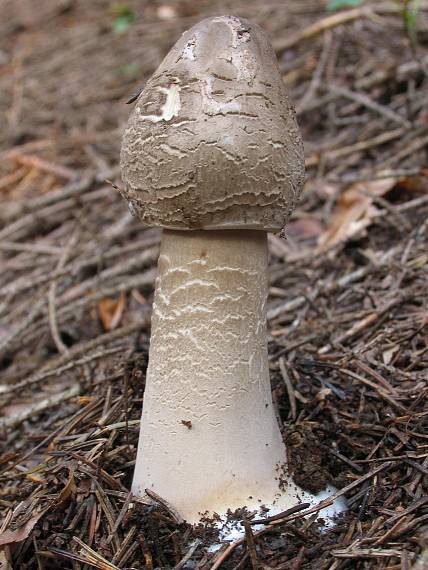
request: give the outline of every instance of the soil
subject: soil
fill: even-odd
[[[326,462],[327,454],[320,446],[320,442],[310,429],[303,425],[298,425],[284,432],[284,440],[287,446],[288,460],[288,469],[296,483],[305,490],[315,493],[321,492],[326,486],[328,482],[328,478],[325,470],[323,466]]]
[[[357,569],[422,570],[428,555],[428,306],[428,4],[422,0],[417,15],[410,11],[416,3],[368,1],[331,12],[322,0],[159,1],[3,0],[0,24],[0,375],[0,567],[5,570],[157,568],[331,570]],[[289,451],[289,464],[298,483],[315,492],[331,482],[348,501],[349,510],[333,528],[323,530],[317,508],[288,512],[254,530],[248,512],[234,513],[245,522],[245,537],[217,550],[209,549],[219,538],[209,519],[192,529],[160,496],[145,501],[130,494],[147,363],[152,299],[161,232],[132,219],[114,186],[121,186],[118,162],[121,134],[130,110],[125,101],[140,89],[181,33],[205,16],[232,13],[258,22],[270,35],[290,97],[295,103],[305,146],[307,179],[303,197],[283,235],[270,235],[270,293],[268,303],[269,356],[274,404]]]

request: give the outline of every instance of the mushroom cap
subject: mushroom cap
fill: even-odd
[[[295,205],[304,182],[304,161],[303,146],[293,107],[288,100],[273,50],[266,35],[260,27],[237,17],[224,16],[205,19],[184,33],[167,55],[139,95],[123,136],[121,155],[121,167],[125,188],[122,192],[132,211],[148,225],[184,230],[203,229],[256,229],[275,232],[284,226]]]

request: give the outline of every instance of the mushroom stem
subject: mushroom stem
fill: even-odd
[[[196,523],[204,512],[224,514],[228,510],[246,506],[250,509],[274,505],[285,510],[296,503],[295,487],[290,481],[286,494],[280,488],[283,481],[286,451],[273,409],[267,353],[266,322],[267,278],[267,234],[263,231],[248,230],[198,231],[181,231],[165,230],[162,241],[152,320],[151,340],[139,446],[132,491],[139,496],[148,488],[170,502],[188,522]]]

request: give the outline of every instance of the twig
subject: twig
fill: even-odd
[[[62,354],[68,353],[68,349],[63,342],[59,332],[55,308],[56,302],[56,287],[57,281],[55,278],[51,284],[49,291],[48,297],[49,319],[52,337],[58,351]],[[78,239],[78,232],[75,230],[63,251],[56,268],[56,273],[62,270],[67,262],[68,258]]]
[[[34,303],[33,308],[28,314],[0,343],[0,357],[4,356],[5,352],[10,346],[23,332],[28,330],[28,328],[38,317],[42,313],[45,306],[46,306],[46,302],[45,297]]]
[[[362,319],[354,323],[351,328],[334,339],[331,344],[327,344],[318,350],[318,354],[324,354],[331,350],[333,346],[343,343],[359,334],[364,330],[371,326],[382,316],[394,308],[408,300],[407,296],[399,295],[387,303],[382,307],[371,313]]]
[[[57,190],[52,191],[45,195],[38,196],[26,202],[13,202],[4,204],[0,213],[0,218],[6,220],[21,216],[29,212],[44,208],[46,207],[73,197],[77,197],[89,189],[94,180],[94,176],[90,175],[76,181],[71,182],[68,184]]]
[[[360,141],[354,144],[347,146],[341,146],[337,149],[327,150],[319,152],[315,155],[311,155],[306,159],[305,164],[307,168],[314,167],[318,165],[322,157],[325,160],[331,162],[340,158],[347,156],[382,145],[393,140],[401,138],[405,131],[402,127],[391,131],[387,131],[367,140]],[[389,176],[381,176],[385,178]]]
[[[62,424],[38,443],[38,444],[33,447],[26,453],[13,462],[12,464],[7,466],[4,470],[0,472],[0,478],[7,473],[11,472],[17,465],[24,462],[36,452],[46,446],[52,441],[64,430],[64,426]],[[69,420],[68,425],[73,425],[73,421],[81,417],[85,414],[91,411],[95,408],[100,404],[100,400],[95,400],[89,403],[85,408],[78,410]]]
[[[377,549],[373,548],[361,549],[356,549],[352,548],[350,549],[340,549],[332,550],[332,555],[338,558],[380,558],[401,557],[402,551],[395,549]]]
[[[56,376],[64,373],[65,372],[84,365],[95,360],[109,356],[117,353],[123,351],[123,347],[113,347],[115,348],[106,349],[93,353],[79,359],[74,360],[58,368],[37,374],[32,376],[26,380],[13,385],[1,385],[0,395],[9,394],[36,384],[47,378]]]
[[[325,290],[330,293],[339,290],[344,287],[363,278],[372,271],[377,269],[387,264],[396,252],[397,251],[393,248],[384,253],[377,262],[375,266],[369,266],[361,268],[342,277],[335,282],[325,287]],[[287,312],[293,311],[303,306],[307,301],[307,296],[298,296],[290,301],[268,310],[267,315],[268,320],[272,320]],[[320,293],[324,291],[321,290]]]
[[[180,570],[183,568],[193,555],[196,550],[201,543],[201,539],[196,539],[192,544],[189,549],[185,555],[180,561],[179,563],[174,566],[173,570]]]
[[[173,506],[167,501],[152,490],[150,489],[145,489],[146,494],[153,500],[157,503],[161,505],[168,513],[170,513],[177,524],[183,524],[185,521]]]
[[[321,83],[322,77],[330,52],[332,44],[332,34],[330,30],[326,30],[324,33],[324,37],[323,46],[319,61],[308,88],[299,104],[297,105],[296,110],[297,114],[302,113],[305,109],[308,103],[315,95]]]
[[[409,121],[393,111],[388,107],[378,104],[364,94],[355,92],[343,87],[335,86],[329,86],[328,89],[333,93],[347,98],[354,101],[383,116],[386,118],[402,125],[407,129],[412,128],[412,124]]]
[[[256,547],[253,533],[251,527],[250,521],[246,517],[243,521],[245,531],[245,535],[248,549],[251,563],[252,570],[258,570],[260,566],[258,561]]]
[[[344,487],[328,498],[321,501],[315,506],[310,508],[302,513],[294,514],[290,516],[287,516],[280,520],[272,522],[273,526],[305,517],[309,515],[317,512],[333,504],[338,498],[347,494],[356,487],[360,485],[367,480],[370,479],[382,471],[392,466],[394,462],[387,462],[375,468],[371,471]]]
[[[38,170],[50,173],[62,178],[71,179],[76,177],[76,172],[64,166],[54,164],[35,156],[23,155],[15,151],[12,151],[7,154],[7,158],[22,165],[29,166]]]
[[[73,536],[73,540],[82,548],[84,554],[87,558],[87,562],[103,570],[121,570],[113,564],[109,563],[106,559],[92,549],[76,536]]]
[[[31,244],[11,242],[4,241],[0,243],[0,250],[8,252],[26,252],[34,254],[57,255],[61,253],[61,248],[58,247],[40,244]]]
[[[385,160],[384,164],[385,166],[395,164],[399,164],[403,159],[428,145],[428,135],[424,135],[426,136],[418,137],[413,140],[403,149],[396,154]]]
[[[124,502],[119,514],[116,519],[114,523],[110,533],[106,540],[106,544],[109,544],[113,538],[114,534],[115,533],[116,533],[123,519],[127,513],[130,504],[132,499],[132,494],[133,493],[129,492]]]
[[[302,41],[310,39],[319,35],[325,31],[341,25],[346,24],[361,18],[370,18],[374,15],[373,10],[366,7],[362,7],[337,13],[318,21],[299,32],[289,37],[281,38],[280,40],[274,41],[274,48],[276,52],[281,52],[292,47]]]
[[[125,292],[141,286],[153,285],[157,269],[153,268],[131,277],[117,279],[117,284],[105,288],[100,287],[92,294],[88,294],[82,298],[79,298],[72,302],[66,304],[56,311],[58,318],[65,320],[68,318],[75,318],[77,312],[82,310],[87,307],[91,306],[98,301],[103,298],[116,295],[118,293]],[[35,324],[29,329],[23,332],[21,339],[23,342],[26,338],[34,336],[35,329],[39,331],[48,323],[47,317],[44,320],[37,323],[37,329]],[[147,326],[148,322],[143,325]]]
[[[254,525],[257,524],[268,524],[272,522],[277,520],[281,520],[289,516],[306,509],[310,507],[310,503],[301,503],[290,508],[285,511],[276,514],[262,519],[255,519],[250,521],[250,524]]]
[[[368,385],[372,388],[385,400],[389,403],[396,409],[405,414],[408,413],[407,408],[398,402],[389,394],[382,388],[375,383],[369,380],[350,370],[343,368],[339,368],[339,373],[352,378],[364,384]]]
[[[69,369],[68,364],[70,362],[73,369],[73,360],[79,356],[87,354],[101,346],[106,346],[122,338],[147,327],[148,323],[144,321],[134,323],[99,336],[86,342],[73,346],[67,353],[55,359],[47,365],[43,367],[41,371],[31,375],[24,381],[10,385],[0,384],[0,395],[14,392],[25,388],[30,385],[35,384],[49,377],[58,375]],[[115,347],[113,353],[120,349]],[[77,360],[75,365],[80,365]]]
[[[13,239],[22,239],[22,237],[29,234],[36,224],[40,223],[41,219],[50,219],[57,215],[59,220],[67,219],[68,211],[76,206],[76,202],[72,197],[67,199],[54,203],[34,212],[21,216],[15,221],[4,227],[0,232],[0,240],[7,238],[9,239],[12,234],[16,237]],[[100,200],[102,198],[111,195],[112,191],[110,187],[104,187],[87,194],[81,198],[82,203],[89,203]]]
[[[33,404],[23,411],[10,417],[0,419],[0,429],[16,427],[26,420],[48,409],[56,406],[74,397],[78,394],[80,389],[79,384],[76,384],[67,390],[66,390],[48,397],[34,404]]]
[[[290,405],[290,409],[289,416],[292,420],[295,420],[297,416],[296,400],[293,387],[285,364],[284,358],[280,356],[279,361],[280,371],[286,387]]]
[[[137,527],[133,526],[128,532],[125,537],[119,549],[116,553],[112,560],[112,564],[122,564],[123,559],[125,554],[130,550],[130,545],[134,540],[137,533]],[[135,545],[139,543],[134,542]]]

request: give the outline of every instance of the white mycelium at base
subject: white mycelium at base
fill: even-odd
[[[238,521],[230,520],[226,514],[222,513],[219,521],[215,524],[219,530],[219,542],[210,547],[209,551],[213,552],[219,549],[224,542],[233,542],[242,538],[245,534],[245,530],[242,521]],[[318,522],[322,521],[321,526],[322,530],[327,530],[335,525],[337,516],[347,511],[347,500],[343,497],[339,497],[334,501],[332,505],[325,507],[318,512]],[[310,503],[308,508],[317,506],[322,501],[334,495],[337,491],[332,485],[327,485],[326,489],[316,494],[312,494],[306,491],[299,490],[291,481],[288,492],[293,493],[293,488],[295,489],[296,499],[295,504]],[[258,512],[257,518],[262,518],[275,515],[283,511],[276,505],[264,505],[269,511]],[[253,533],[267,527],[263,524],[256,524],[252,526]]]

